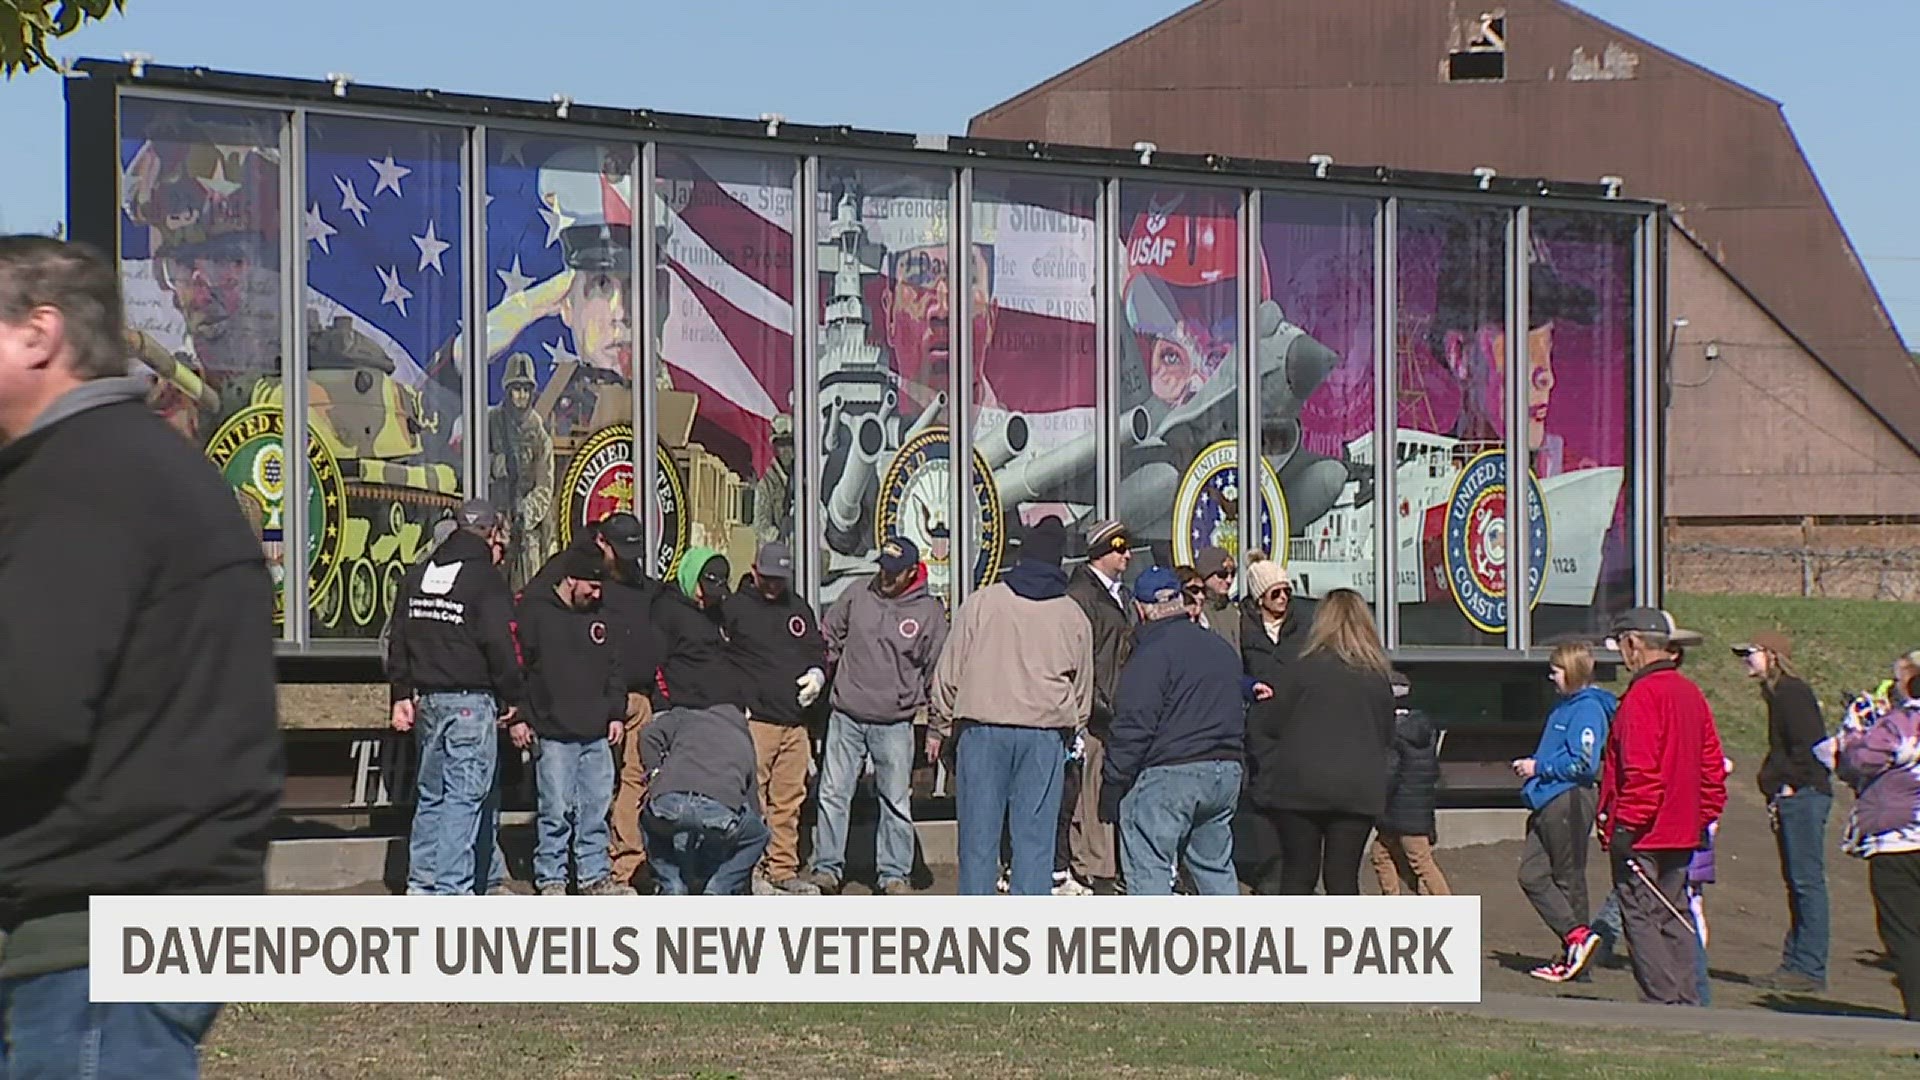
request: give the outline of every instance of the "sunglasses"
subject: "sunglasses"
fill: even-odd
[[[1193,599],[1203,599],[1205,595],[1205,589],[1202,587],[1189,587],[1183,590],[1186,596]]]
[[[1207,575],[1208,579],[1229,580],[1232,576],[1234,571],[1230,568],[1223,568]]]
[[[1264,594],[1264,598],[1270,600],[1274,599],[1289,598],[1293,595],[1293,589],[1289,586],[1280,586],[1269,590]]]

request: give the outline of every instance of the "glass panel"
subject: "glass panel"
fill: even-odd
[[[955,552],[947,390],[950,366],[949,173],[821,161],[816,219],[821,304],[818,354],[823,470],[820,493],[825,544],[821,598],[828,603],[850,584],[874,573],[877,542],[894,531],[916,542],[929,569],[929,590],[950,599]],[[972,569],[977,583],[988,568],[985,551]],[[984,310],[975,320],[975,340],[982,340]]]
[[[633,509],[632,423],[635,331],[630,325],[635,147],[532,138],[508,132],[489,132],[486,152],[488,453],[489,497],[511,513],[513,526],[506,567],[512,588],[520,589],[550,554],[570,543],[575,531],[616,511]]]
[[[1097,363],[1095,275],[1099,252],[1094,218],[1100,192],[1097,183],[1036,176],[975,174],[972,206],[974,319],[973,363],[974,446],[986,470],[976,470],[975,485],[984,501],[1001,508],[997,522],[983,523],[975,539],[985,558],[984,580],[997,580],[1006,565],[1006,540],[1014,529],[1053,515],[1072,526],[1093,515],[1097,496],[1096,441]]]
[[[280,388],[284,374],[280,215],[282,114],[219,107],[126,100],[121,113],[121,271],[126,313],[140,359],[155,376],[148,402],[222,469],[263,546],[278,585],[283,585],[286,478]],[[315,593],[335,568],[338,537],[319,527],[338,514],[339,466],[325,447],[313,443],[308,463],[309,519],[315,523],[309,555]],[[284,622],[284,596],[276,589],[275,622]]]
[[[1355,589],[1371,603],[1376,600],[1378,572],[1375,547],[1375,228],[1379,207],[1374,201],[1306,198],[1266,193],[1262,200],[1263,301],[1253,321],[1258,337],[1254,350],[1260,376],[1261,453],[1276,475],[1285,506],[1275,513],[1289,539],[1282,550],[1299,595],[1318,599],[1337,588]]]
[[[1398,389],[1396,446],[1398,578],[1402,644],[1503,646],[1507,615],[1505,416],[1506,210],[1408,202],[1400,208],[1398,246]],[[1536,570],[1546,544],[1535,539]],[[1532,599],[1537,602],[1539,575],[1535,573]]]
[[[1635,220],[1619,215],[1532,211],[1529,262],[1528,448],[1544,501],[1549,541],[1546,573],[1540,603],[1533,613],[1532,641],[1547,644],[1605,633],[1615,615],[1633,605],[1635,576],[1633,496],[1627,466],[1634,433],[1632,420]]]
[[[1215,545],[1237,554],[1242,484],[1238,469],[1239,383],[1236,356],[1238,325],[1238,194],[1233,192],[1123,184],[1117,223],[1124,247],[1119,265],[1124,268],[1115,402],[1119,423],[1119,518],[1128,523],[1159,565],[1191,565],[1198,549]],[[1274,550],[1272,515],[1262,514],[1261,548]],[[1277,478],[1263,468],[1262,482],[1275,506],[1279,504]]]
[[[463,497],[464,372],[462,321],[468,268],[463,248],[465,132],[455,129],[314,115],[307,120],[305,217],[310,430],[339,464],[339,489],[325,492],[345,508],[340,520],[329,519],[315,578],[325,582],[312,596],[314,638],[372,638],[382,632],[403,572],[430,544],[432,526]]]
[[[661,357],[656,415],[662,456],[657,496],[662,523],[662,571],[690,547],[712,548],[727,557],[736,575],[745,574],[761,541],[793,541],[794,162],[789,159],[661,148],[657,157],[660,263],[656,281]]]

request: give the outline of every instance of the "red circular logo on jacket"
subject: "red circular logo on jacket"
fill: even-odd
[[[604,622],[595,620],[589,627],[589,636],[596,645],[605,644],[607,637],[607,628]]]
[[[789,630],[792,636],[799,638],[804,636],[807,629],[807,625],[806,620],[802,617],[797,615],[790,618],[788,625]]]
[[[898,631],[903,638],[911,639],[917,636],[920,630],[920,625],[918,621],[912,618],[905,618],[898,624]]]

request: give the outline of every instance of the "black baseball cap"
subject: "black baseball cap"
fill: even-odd
[[[591,549],[574,548],[567,551],[564,556],[563,568],[566,576],[576,580],[598,582],[604,579],[604,566],[598,552]]]
[[[640,562],[646,557],[647,541],[644,528],[639,520],[630,513],[620,512],[607,517],[599,526],[599,534],[612,549],[617,559],[623,562]]]

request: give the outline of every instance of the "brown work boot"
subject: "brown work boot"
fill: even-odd
[[[895,879],[883,883],[879,890],[879,894],[887,896],[903,896],[912,895],[913,889],[908,881]]]
[[[580,894],[586,896],[632,896],[637,895],[635,890],[630,886],[621,884],[609,877],[581,887]]]
[[[825,895],[835,895],[841,891],[842,884],[838,877],[822,871],[811,870],[794,879],[799,882],[809,884]]]

